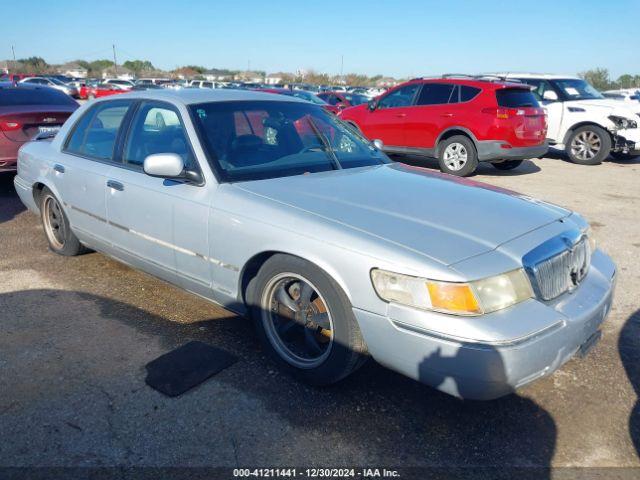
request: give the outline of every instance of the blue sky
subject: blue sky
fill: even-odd
[[[488,0],[309,1],[247,0],[159,0],[57,1],[31,0],[28,9],[23,2],[5,0],[1,9],[3,21],[0,48],[0,59],[11,58],[11,45],[15,45],[16,57],[41,56],[51,63],[60,63],[78,58],[94,59],[111,57],[111,44],[116,43],[119,64],[128,59],[148,59],[159,68],[170,69],[186,64],[235,69],[257,69],[269,71],[292,71],[302,68],[335,74],[340,72],[341,56],[344,56],[344,73],[382,74],[401,77],[449,72],[466,73],[506,70],[575,73],[593,67],[607,67],[614,77],[624,73],[640,74],[639,0],[538,0],[533,2]]]

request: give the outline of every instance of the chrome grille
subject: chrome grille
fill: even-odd
[[[586,237],[582,237],[576,244],[556,255],[540,262],[535,265],[532,271],[537,287],[539,295],[545,300],[551,300],[568,291],[575,289],[585,277],[588,271],[590,265],[591,255],[589,243]]]

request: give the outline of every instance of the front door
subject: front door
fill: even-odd
[[[386,147],[405,147],[405,135],[404,128],[406,119],[411,110],[415,95],[420,86],[417,82],[393,90],[379,100],[377,106],[373,111],[368,110],[364,121],[360,127],[365,136],[371,140],[379,139],[382,140]]]
[[[187,169],[199,170],[178,110],[172,105],[162,102],[149,101],[141,103],[133,117],[128,137],[122,152],[122,166],[111,171],[107,185],[107,207],[112,239],[115,246],[128,261],[153,274],[201,294],[210,294],[211,282],[211,266],[208,255],[209,251],[207,231],[208,223],[209,200],[206,188],[188,182],[152,177],[143,172],[144,159],[151,154],[164,153],[174,153],[181,156]]]

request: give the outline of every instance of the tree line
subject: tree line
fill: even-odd
[[[587,81],[598,90],[602,91],[619,89],[624,88],[640,88],[640,75],[624,74],[620,76],[615,80],[611,79],[608,69],[604,68],[596,68],[579,73],[580,77]]]

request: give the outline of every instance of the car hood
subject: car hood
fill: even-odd
[[[623,116],[630,116],[630,118],[639,113],[640,113],[640,105],[613,99],[592,99],[590,100],[576,100],[567,102],[567,105],[573,107],[580,107],[592,109],[600,109]]]
[[[402,248],[424,255],[445,265],[449,265],[494,249],[506,242],[571,214],[568,210],[523,196],[511,191],[469,180],[398,164],[374,166],[239,183],[235,187],[334,222]]]

